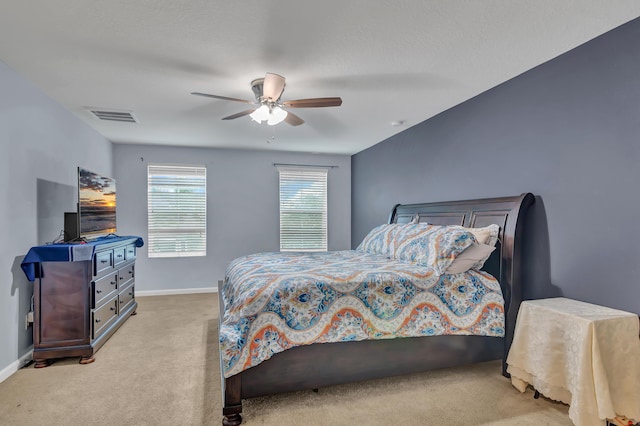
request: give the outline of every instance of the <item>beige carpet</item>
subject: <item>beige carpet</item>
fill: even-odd
[[[24,368],[0,384],[0,425],[221,425],[220,373],[217,352],[217,295],[212,294],[147,297],[139,298],[138,315],[131,317],[96,354],[96,363],[81,366],[76,358],[60,360],[45,369]],[[319,393],[308,391],[244,400],[244,425],[488,425],[571,425],[568,415],[568,407],[542,398],[534,401],[532,390],[520,395],[501,374],[498,361],[471,366],[320,389]]]

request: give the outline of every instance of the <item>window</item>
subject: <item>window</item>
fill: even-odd
[[[283,167],[279,166],[280,207],[280,251],[327,251],[327,169]]]
[[[149,257],[173,257],[206,256],[206,170],[205,166],[149,164],[148,169],[148,249]]]

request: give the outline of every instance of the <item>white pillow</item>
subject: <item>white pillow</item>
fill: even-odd
[[[447,274],[456,274],[465,272],[481,261],[483,264],[486,260],[495,249],[496,248],[486,244],[475,244],[470,246],[457,256],[453,262],[449,266],[445,272]]]
[[[490,246],[495,246],[498,238],[499,232],[499,225],[493,224],[488,226],[480,228],[467,228],[474,236],[478,242],[482,244],[486,244]]]

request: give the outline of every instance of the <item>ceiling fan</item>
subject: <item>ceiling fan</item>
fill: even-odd
[[[293,126],[297,126],[303,124],[304,120],[298,116],[285,110],[284,108],[304,108],[340,106],[343,103],[340,97],[315,98],[284,101],[280,99],[285,87],[285,78],[277,74],[271,73],[266,73],[265,77],[253,80],[251,83],[251,87],[256,99],[255,101],[246,100],[223,96],[197,92],[191,92],[192,95],[201,96],[256,105],[257,106],[223,118],[221,120],[231,120],[248,115],[255,121],[259,123],[265,121],[270,125],[274,125],[284,121]]]

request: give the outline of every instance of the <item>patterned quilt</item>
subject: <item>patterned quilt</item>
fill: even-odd
[[[220,326],[220,348],[225,378],[231,376],[256,365],[289,348],[308,344],[453,334],[465,335],[504,336],[504,302],[499,283],[487,273],[473,270],[460,274],[438,276],[431,268],[393,260],[383,256],[355,250],[314,253],[262,253],[242,257],[232,261],[227,269],[222,294],[226,309]]]

